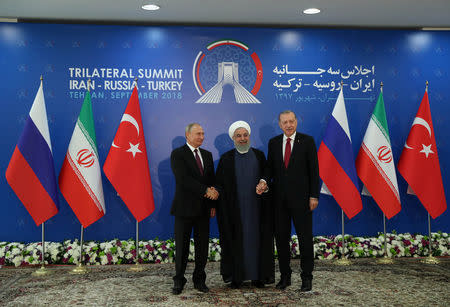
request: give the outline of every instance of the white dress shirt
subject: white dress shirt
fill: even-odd
[[[199,148],[195,148],[188,143],[186,143],[190,149],[195,159],[195,154],[194,150],[197,149],[197,153],[200,158],[201,163],[203,168],[204,168],[204,165],[201,153]]]
[[[283,135],[283,140],[282,149],[282,153],[283,161],[285,156],[285,151],[287,140],[288,137],[284,134]],[[291,149],[291,154],[292,152],[294,144],[294,141],[296,136],[296,132],[294,132],[289,138],[291,139],[290,143]]]

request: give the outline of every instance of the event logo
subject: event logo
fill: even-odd
[[[95,157],[93,153],[87,149],[81,149],[77,154],[77,161],[78,165],[88,168],[92,166],[93,165],[95,161]]]
[[[237,103],[261,103],[255,96],[260,89],[263,77],[263,71],[261,62],[256,52],[248,53],[249,47],[242,43],[234,40],[221,40],[212,43],[206,47],[207,52],[199,52],[194,62],[193,69],[193,78],[196,89],[201,96],[195,103],[220,103],[222,100],[222,93],[230,86],[233,90],[235,99]]]
[[[386,146],[382,146],[377,150],[379,162],[380,161],[386,163],[390,163],[393,159],[392,153],[390,149]]]

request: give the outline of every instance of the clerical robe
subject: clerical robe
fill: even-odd
[[[234,149],[224,153],[220,159],[216,174],[216,184],[220,194],[220,200],[217,206],[217,216],[219,229],[221,250],[221,274],[225,280],[232,280],[239,283],[246,280],[259,280],[265,283],[274,283],[273,209],[269,201],[270,193],[265,193],[261,196],[256,194],[256,187],[262,174],[266,160],[263,152],[252,147],[247,153],[241,154]]]

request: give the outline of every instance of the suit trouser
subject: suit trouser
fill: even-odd
[[[191,234],[194,229],[195,267],[193,274],[193,282],[196,284],[205,282],[206,278],[205,268],[207,261],[209,245],[209,216],[193,217],[183,217],[175,216],[175,243],[176,247],[175,254],[175,262],[176,274],[173,278],[174,282],[180,282],[184,280],[184,275],[188,260]]]
[[[299,241],[299,245],[301,261],[300,263],[301,269],[301,275],[302,279],[312,279],[312,272],[314,268],[314,254],[313,247],[312,224],[312,212],[293,208],[288,208],[285,201],[275,208],[275,233],[279,264],[280,271],[282,279],[290,277],[292,271],[290,267],[291,251],[289,242],[291,238],[291,220],[293,221]]]

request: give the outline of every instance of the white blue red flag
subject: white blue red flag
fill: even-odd
[[[362,210],[362,203],[359,191],[358,182],[355,166],[350,133],[344,99],[342,89],[341,89],[327,126],[326,131],[318,152],[319,168],[320,176],[324,183],[321,192],[327,194],[331,194],[345,213],[348,218],[352,218]]]
[[[57,188],[48,123],[43,91],[42,80],[38,90],[21,136],[15,148],[6,172],[6,178],[9,184],[32,217],[35,222],[38,226],[53,216],[58,212],[58,207]]]

